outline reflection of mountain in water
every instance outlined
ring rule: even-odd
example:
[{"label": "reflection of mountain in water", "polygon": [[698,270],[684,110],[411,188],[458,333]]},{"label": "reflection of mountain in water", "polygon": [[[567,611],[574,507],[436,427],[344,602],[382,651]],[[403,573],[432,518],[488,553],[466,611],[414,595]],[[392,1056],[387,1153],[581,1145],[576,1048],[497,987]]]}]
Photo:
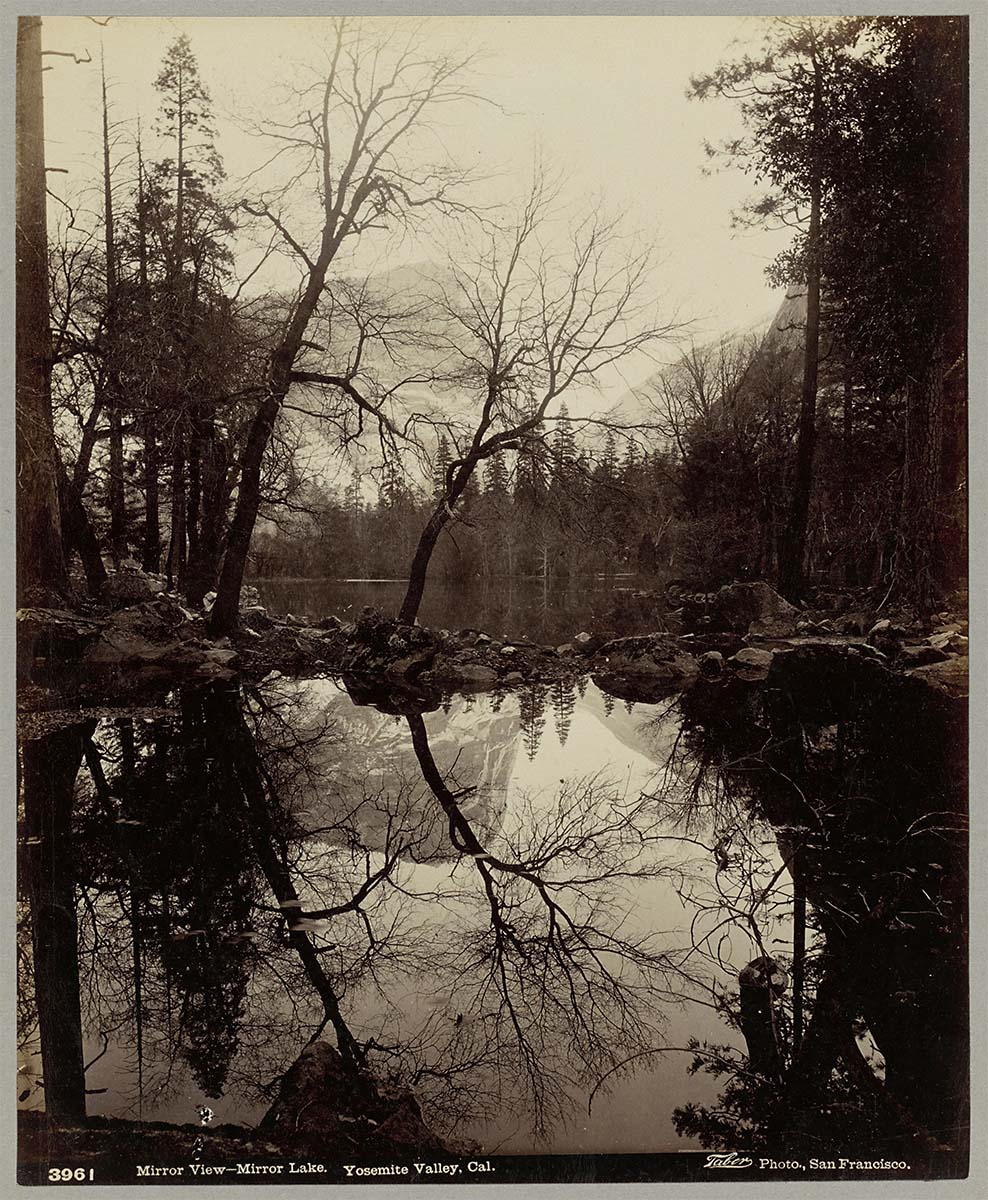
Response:
[{"label": "reflection of mountain in water", "polygon": [[616,703],[595,687],[590,687],[579,701],[578,707],[592,713],[606,729],[609,736],[630,750],[650,760],[659,767],[664,766],[668,760],[679,729],[678,715],[668,716],[666,710],[676,711],[672,702],[657,704],[637,704],[630,709],[621,703]]},{"label": "reflection of mountain in water", "polygon": [[[404,826],[422,831],[434,827],[414,855],[418,858],[455,858],[446,833],[446,822],[436,800],[423,780],[406,720],[366,706],[356,706],[342,689],[328,681],[318,681],[307,688],[320,718],[331,720],[333,732],[314,750],[323,773],[333,780],[332,786],[306,798],[308,827],[317,828],[339,821],[365,796],[378,798],[360,806],[355,820],[369,849],[383,850],[389,820],[400,807]],[[508,789],[520,745],[518,722],[514,713],[496,713],[463,697],[454,697],[447,710],[424,715],[432,753],[451,790],[470,789],[460,800],[460,809],[482,840],[501,826],[506,812]]]}]

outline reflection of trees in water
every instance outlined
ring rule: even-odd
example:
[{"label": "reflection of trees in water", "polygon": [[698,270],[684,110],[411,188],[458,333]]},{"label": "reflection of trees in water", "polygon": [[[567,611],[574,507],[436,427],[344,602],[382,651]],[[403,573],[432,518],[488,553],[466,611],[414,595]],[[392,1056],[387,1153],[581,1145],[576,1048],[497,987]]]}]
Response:
[{"label": "reflection of trees in water", "polygon": [[[966,958],[963,793],[956,755],[963,742],[963,715],[941,698],[870,675],[843,662],[838,679],[821,678],[821,666],[793,658],[773,689],[699,687],[682,701],[686,720],[672,763],[682,788],[656,790],[685,833],[698,838],[705,829],[718,862],[717,883],[697,905],[704,919],[694,942],[699,953],[717,953],[711,931],[747,929],[761,953],[771,949],[755,931],[774,906],[793,909],[792,989],[786,1003],[770,1003],[779,1051],[778,1070],[756,1069],[752,1030],[745,1028],[750,1053],[696,1043],[693,1067],[726,1080],[718,1105],[678,1109],[676,1127],[713,1148],[823,1154],[868,1146],[869,1155],[928,1154],[964,1146],[966,1135]],[[767,883],[759,849],[753,815],[770,821],[784,866]],[[887,1060],[883,1080],[868,1066],[855,1037],[867,1026]],[[725,1014],[743,1027],[743,1002]]]},{"label": "reflection of trees in water", "polygon": [[626,919],[634,901],[630,886],[669,874],[663,838],[655,832],[654,807],[646,797],[622,798],[596,778],[562,784],[555,797],[524,797],[512,812],[512,820],[483,843],[459,807],[458,798],[433,760],[422,717],[407,717],[423,776],[447,818],[449,841],[470,865],[479,885],[471,899],[486,924],[451,930],[447,961],[458,979],[449,996],[455,1008],[471,1015],[471,1024],[490,1049],[491,1064],[519,1079],[528,1095],[538,1135],[564,1114],[570,1091],[607,1072],[631,1049],[648,1045],[657,1035],[656,1006],[678,975],[674,959],[658,946],[655,931],[633,932]]},{"label": "reflection of trees in water", "polygon": [[[599,779],[567,782],[555,795],[520,798],[509,823],[495,832],[470,823],[457,800],[470,783],[436,767],[421,718],[408,718],[422,779],[372,779],[344,788],[327,755],[314,752],[335,730],[314,726],[291,688],[274,687],[242,693],[223,687],[182,693],[169,719],[124,721],[72,733],[79,744],[60,795],[73,824],[61,838],[68,893],[78,892],[81,1020],[90,1038],[104,1036],[131,1059],[137,1111],[168,1096],[186,1065],[205,1092],[262,1097],[308,1041],[330,1034],[348,1071],[416,1089],[432,1119],[447,1130],[508,1111],[527,1115],[540,1136],[565,1113],[573,1090],[606,1073],[631,1050],[656,1044],[661,1000],[678,987],[675,960],[657,946],[654,933],[628,924],[638,888],[669,873],[665,841],[655,833],[655,805],[647,798],[622,796]],[[25,770],[28,806],[49,803],[52,789],[32,783]],[[44,738],[27,749],[25,760],[52,754]],[[313,808],[313,795],[336,788],[332,804]],[[436,839],[448,845],[437,866]],[[57,978],[74,976],[64,959]]]},{"label": "reflection of trees in water", "polygon": [[[150,1104],[167,1095],[186,1067],[205,1090],[263,1099],[308,1041],[330,1036],[348,1073],[415,1090],[435,1126],[447,1131],[512,1111],[543,1135],[575,1102],[660,1052],[683,1052],[724,1085],[719,1104],[678,1109],[676,1128],[712,1147],[814,1152],[860,1146],[866,1128],[877,1152],[956,1143],[964,1118],[963,900],[954,766],[937,747],[951,744],[948,716],[924,711],[931,738],[921,744],[917,712],[863,694],[838,713],[795,693],[698,689],[658,717],[683,722],[668,762],[645,795],[626,796],[600,778],[566,781],[550,794],[517,797],[505,818],[489,826],[468,816],[472,781],[458,759],[437,766],[422,717],[406,717],[420,777],[345,777],[324,745],[341,731],[314,722],[303,691],[278,683],[243,693],[223,687],[184,693],[170,718],[84,725],[25,745],[20,763],[26,814],[21,886],[32,910],[22,929],[22,959],[39,984],[22,988],[19,1023],[27,1038],[39,1021],[49,1105],[71,1113],[83,1105],[80,1024],[98,1048],[101,1034],[131,1057],[134,1098]],[[747,1039],[748,1055],[729,1045],[666,1046],[661,1030],[663,1005],[685,994],[713,1006]],[[676,948],[637,914],[650,888],[674,886],[690,911],[690,939]],[[753,959],[775,960],[790,977],[786,994],[726,989],[718,981]],[[854,1039],[866,1024],[888,1060],[885,1083],[869,1069]],[[551,694],[557,720],[566,703]]]}]

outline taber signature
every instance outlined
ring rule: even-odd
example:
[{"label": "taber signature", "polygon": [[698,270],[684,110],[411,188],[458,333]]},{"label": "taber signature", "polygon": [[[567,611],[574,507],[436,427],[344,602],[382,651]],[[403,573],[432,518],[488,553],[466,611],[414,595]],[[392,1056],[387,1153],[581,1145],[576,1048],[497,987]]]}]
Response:
[{"label": "taber signature", "polygon": [[753,1160],[749,1157],[740,1156],[733,1152],[722,1154],[709,1154],[704,1164],[704,1168],[729,1169],[741,1169],[753,1165]]}]

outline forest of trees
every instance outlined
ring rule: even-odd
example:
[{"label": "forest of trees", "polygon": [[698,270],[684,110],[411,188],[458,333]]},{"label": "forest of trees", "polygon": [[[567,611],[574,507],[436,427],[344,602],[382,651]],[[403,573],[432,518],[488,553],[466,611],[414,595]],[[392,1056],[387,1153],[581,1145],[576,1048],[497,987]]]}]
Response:
[{"label": "forest of trees", "polygon": [[[152,81],[160,102],[152,123],[115,110],[101,64],[54,60],[59,71],[103,71],[102,155],[89,195],[57,195],[45,167],[41,19],[18,19],[17,289],[18,595],[21,604],[101,593],[109,568],[135,560],[196,606],[214,590],[213,632],[234,627],[245,574],[410,578],[400,617],[414,621],[430,570],[464,585],[480,576],[636,571],[716,585],[737,577],[766,578],[793,600],[809,599],[813,586],[873,588],[928,613],[964,578],[966,533],[967,27],[963,17],[776,20],[761,54],[726,62],[690,85],[693,96],[734,98],[747,135],[710,151],[711,160],[747,172],[760,190],[737,221],[792,227],[792,244],[770,268],[788,298],[770,329],[689,345],[685,330],[657,307],[653,258],[604,213],[576,213],[558,247],[550,242],[559,197],[550,172],[537,169],[527,194],[493,218],[471,199],[468,170],[442,159],[423,135],[438,109],[476,99],[470,64],[387,38],[375,47],[345,22],[335,22],[328,70],[288,119],[260,128],[275,153],[266,188],[235,195],[225,176],[211,97],[188,36],[175,38]],[[344,251],[357,241],[407,232],[425,219],[448,230],[448,258],[417,297],[350,273]],[[635,391],[635,406],[589,416],[567,398],[641,351],[673,361]],[[297,290],[255,288],[240,247],[248,235],[298,267]]]}]

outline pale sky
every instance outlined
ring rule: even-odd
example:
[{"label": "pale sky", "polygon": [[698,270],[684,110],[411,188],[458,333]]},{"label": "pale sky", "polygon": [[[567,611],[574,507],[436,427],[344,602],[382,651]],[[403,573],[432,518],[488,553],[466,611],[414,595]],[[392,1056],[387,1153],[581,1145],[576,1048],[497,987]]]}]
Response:
[{"label": "pale sky", "polygon": [[[696,322],[695,335],[701,341],[770,317],[781,296],[767,287],[763,268],[786,242],[786,234],[733,232],[730,213],[751,191],[750,181],[733,168],[705,177],[703,139],[715,140],[738,129],[732,104],[686,100],[690,75],[707,71],[761,34],[761,17],[517,17],[427,17],[420,22],[438,47],[476,47],[486,52],[475,87],[498,106],[474,105],[443,113],[442,143],[456,159],[499,174],[496,190],[522,189],[537,147],[548,163],[564,171],[574,205],[602,202],[609,209],[621,209],[660,253],[659,292],[668,309]],[[282,86],[297,79],[301,63],[317,64],[329,17],[120,17],[103,30],[81,16],[44,18],[44,49],[92,53],[93,64],[74,65],[69,59],[48,58],[53,69],[45,73],[48,165],[69,170],[49,177],[53,191],[76,196],[99,176],[99,51],[103,41],[114,119],[130,120],[140,111],[150,156],[154,153],[152,126],[159,99],[151,86],[166,48],[181,33],[187,33],[214,103],[217,143],[232,183],[265,160],[270,150],[249,132],[251,110],[270,111]],[[624,379],[633,386],[650,370],[629,364]],[[381,17],[363,20],[390,24],[401,18]],[[386,265],[393,265],[396,250],[389,244]],[[99,208],[95,189],[88,202]],[[421,257],[420,247],[403,251]]]}]

